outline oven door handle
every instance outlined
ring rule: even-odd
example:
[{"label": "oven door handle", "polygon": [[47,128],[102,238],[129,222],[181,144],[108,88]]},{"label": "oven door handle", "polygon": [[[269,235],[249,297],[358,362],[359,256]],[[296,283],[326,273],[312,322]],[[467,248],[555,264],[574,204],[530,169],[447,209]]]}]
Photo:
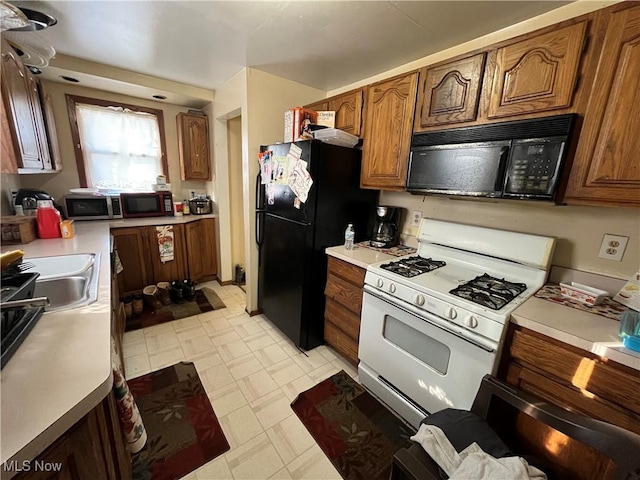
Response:
[{"label": "oven door handle", "polygon": [[407,313],[417,317],[426,322],[490,353],[497,351],[498,344],[478,337],[476,333],[470,332],[467,334],[462,334],[452,329],[448,322],[441,320],[436,316],[427,312],[423,311],[405,303],[400,304],[401,301],[385,293],[380,291],[369,285],[365,284],[363,288],[364,292],[378,298],[386,303]]}]

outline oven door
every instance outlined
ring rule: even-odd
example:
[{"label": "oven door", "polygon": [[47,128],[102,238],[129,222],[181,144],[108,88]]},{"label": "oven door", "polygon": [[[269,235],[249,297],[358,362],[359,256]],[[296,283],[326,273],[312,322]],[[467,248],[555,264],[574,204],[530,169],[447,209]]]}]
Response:
[{"label": "oven door", "polygon": [[493,373],[497,362],[498,344],[453,325],[431,314],[419,311],[410,305],[398,305],[399,301],[366,285],[362,308],[359,347],[361,382],[407,421],[415,426],[425,415],[447,408],[470,409],[483,376]]}]

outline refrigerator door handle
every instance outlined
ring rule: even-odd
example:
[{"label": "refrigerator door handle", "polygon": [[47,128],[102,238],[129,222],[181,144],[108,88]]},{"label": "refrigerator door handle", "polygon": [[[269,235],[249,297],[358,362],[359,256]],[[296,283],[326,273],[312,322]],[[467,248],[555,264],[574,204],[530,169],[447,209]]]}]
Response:
[{"label": "refrigerator door handle", "polygon": [[255,194],[256,195],[255,202],[255,209],[258,211],[264,209],[264,190],[261,183],[261,173],[259,172],[256,177]]},{"label": "refrigerator door handle", "polygon": [[263,212],[256,212],[255,221],[255,235],[256,243],[260,249],[264,241],[262,229],[263,219],[260,218],[265,215],[264,214]]}]

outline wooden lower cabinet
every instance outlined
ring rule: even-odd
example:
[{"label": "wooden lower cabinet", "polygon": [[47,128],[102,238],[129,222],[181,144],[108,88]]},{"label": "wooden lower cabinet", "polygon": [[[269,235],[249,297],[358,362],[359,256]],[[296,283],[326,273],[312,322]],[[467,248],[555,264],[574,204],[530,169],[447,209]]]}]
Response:
[{"label": "wooden lower cabinet", "polygon": [[156,226],[116,228],[111,230],[124,271],[118,275],[118,286],[121,295],[130,295],[140,293],[145,286],[165,281],[181,280],[187,278],[197,281],[207,277],[212,278],[217,274],[217,263],[216,218],[204,218],[186,223],[173,225],[174,245],[174,259],[164,263],[160,260]]},{"label": "wooden lower cabinet", "polygon": [[110,392],[108,396],[35,459],[30,462],[30,471],[23,471],[13,478],[20,480],[47,480],[124,479],[131,478],[131,458],[126,449],[119,422],[114,392]]},{"label": "wooden lower cabinet", "polygon": [[[568,410],[619,426],[640,435],[640,372],[519,326],[510,325],[499,376],[515,387]],[[566,469],[567,478],[590,478],[594,480],[608,478],[608,461],[581,444],[549,428],[542,426],[530,418],[519,419],[516,427],[532,441],[538,441],[548,446],[549,459]]]},{"label": "wooden lower cabinet", "polygon": [[360,316],[362,304],[362,288],[364,284],[365,269],[353,265],[333,257],[328,257],[328,272],[325,293],[326,300],[324,317],[325,321],[324,330],[325,341],[354,365],[358,365],[358,348],[360,324]]}]

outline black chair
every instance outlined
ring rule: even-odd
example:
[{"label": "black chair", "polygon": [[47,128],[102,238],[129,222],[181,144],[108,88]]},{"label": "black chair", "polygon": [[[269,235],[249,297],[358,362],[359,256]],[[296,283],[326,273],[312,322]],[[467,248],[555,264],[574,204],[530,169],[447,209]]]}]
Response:
[{"label": "black chair", "polygon": [[[515,455],[522,457],[545,472],[550,479],[629,480],[640,480],[640,436],[625,429],[560,408],[514,388],[488,374],[483,379],[470,412],[466,411],[447,409],[425,418],[422,422],[439,426],[459,453],[474,441],[486,452],[497,458]],[[414,443],[409,447],[401,449],[394,454],[390,480],[440,480],[447,477],[419,444]]]}]

